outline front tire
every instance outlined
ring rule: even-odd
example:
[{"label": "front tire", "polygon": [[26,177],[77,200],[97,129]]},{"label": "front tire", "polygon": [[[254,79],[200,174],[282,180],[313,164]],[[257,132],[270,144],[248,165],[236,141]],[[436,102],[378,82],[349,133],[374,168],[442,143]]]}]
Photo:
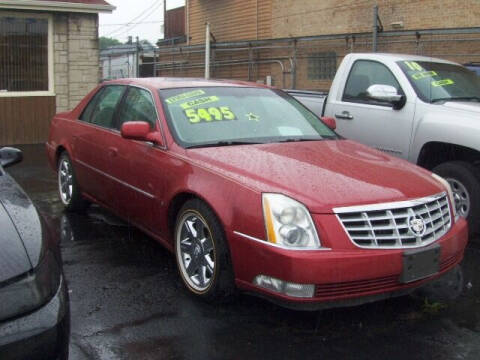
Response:
[{"label": "front tire", "polygon": [[451,186],[455,201],[455,206],[459,215],[466,218],[469,224],[469,234],[472,235],[480,232],[480,174],[477,168],[467,162],[459,161],[452,161],[438,165],[432,171],[445,178]]},{"label": "front tire", "polygon": [[58,177],[58,188],[60,200],[61,200],[67,211],[82,211],[88,206],[88,202],[82,197],[80,189],[78,185],[72,163],[69,155],[65,152],[63,152],[60,157],[58,163],[57,175]]},{"label": "front tire", "polygon": [[220,222],[210,207],[200,200],[193,199],[186,202],[179,211],[177,218],[175,230],[175,253],[179,272],[183,282],[189,291],[199,297],[209,302],[224,301],[230,299],[235,290],[233,273],[226,238]]}]

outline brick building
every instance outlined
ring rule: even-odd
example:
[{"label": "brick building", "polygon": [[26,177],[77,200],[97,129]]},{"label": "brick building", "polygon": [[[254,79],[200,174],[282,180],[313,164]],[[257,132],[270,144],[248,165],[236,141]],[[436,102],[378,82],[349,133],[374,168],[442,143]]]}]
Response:
[{"label": "brick building", "polygon": [[[182,12],[183,17],[178,17],[179,9],[166,11],[166,39],[158,43],[161,47],[155,64],[156,75],[191,76],[203,76],[204,61],[205,23],[209,21],[212,36],[211,67],[211,77],[243,79],[263,81],[270,75],[274,85],[287,88],[327,89],[343,56],[347,53],[377,50],[383,52],[399,52],[441,57],[462,63],[480,60],[480,2],[476,0],[420,0],[321,0],[187,0]],[[377,6],[378,16],[374,16],[374,6]]]},{"label": "brick building", "polygon": [[38,143],[46,141],[50,121],[55,113],[72,109],[100,80],[98,28],[98,12],[112,12],[114,7],[102,0],[5,0],[0,3],[0,145]]}]

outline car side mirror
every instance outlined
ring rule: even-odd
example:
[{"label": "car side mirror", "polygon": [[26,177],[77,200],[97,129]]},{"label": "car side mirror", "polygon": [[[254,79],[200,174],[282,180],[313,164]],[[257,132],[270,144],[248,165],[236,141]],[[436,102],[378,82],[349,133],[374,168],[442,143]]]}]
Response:
[{"label": "car side mirror", "polygon": [[336,128],[336,120],[332,117],[321,117],[322,122],[326,125],[332,130],[335,130]]},{"label": "car side mirror", "polygon": [[22,151],[16,148],[8,147],[4,147],[0,149],[0,162],[2,166],[3,167],[7,167],[13,165],[22,161],[23,159],[23,155]]},{"label": "car side mirror", "polygon": [[159,145],[163,145],[163,140],[160,132],[155,131],[151,131],[150,124],[144,121],[130,121],[122,124],[121,129],[121,136],[126,139],[131,139],[141,141],[151,142]]},{"label": "car side mirror", "polygon": [[405,104],[406,100],[405,96],[397,93],[397,89],[393,86],[387,85],[374,84],[367,88],[367,96],[374,100],[391,104],[395,110],[401,109]]}]

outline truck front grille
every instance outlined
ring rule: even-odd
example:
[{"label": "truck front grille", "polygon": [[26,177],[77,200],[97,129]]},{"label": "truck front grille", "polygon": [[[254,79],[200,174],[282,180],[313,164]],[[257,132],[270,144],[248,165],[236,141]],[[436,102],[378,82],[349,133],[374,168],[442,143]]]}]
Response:
[{"label": "truck front grille", "polygon": [[451,228],[451,219],[449,203],[446,193],[441,193],[434,196],[408,201],[360,206],[337,208],[334,211],[353,243],[357,246],[363,248],[389,249],[398,248],[413,248],[427,245],[434,242],[446,233]]}]

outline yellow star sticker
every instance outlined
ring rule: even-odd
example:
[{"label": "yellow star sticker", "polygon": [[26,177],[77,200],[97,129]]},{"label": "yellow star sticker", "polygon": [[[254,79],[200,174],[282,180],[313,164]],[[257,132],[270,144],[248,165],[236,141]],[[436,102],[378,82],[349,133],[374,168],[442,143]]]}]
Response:
[{"label": "yellow star sticker", "polygon": [[251,112],[245,115],[248,119],[248,120],[252,121],[256,121],[258,122],[260,118],[259,116],[254,114]]}]

